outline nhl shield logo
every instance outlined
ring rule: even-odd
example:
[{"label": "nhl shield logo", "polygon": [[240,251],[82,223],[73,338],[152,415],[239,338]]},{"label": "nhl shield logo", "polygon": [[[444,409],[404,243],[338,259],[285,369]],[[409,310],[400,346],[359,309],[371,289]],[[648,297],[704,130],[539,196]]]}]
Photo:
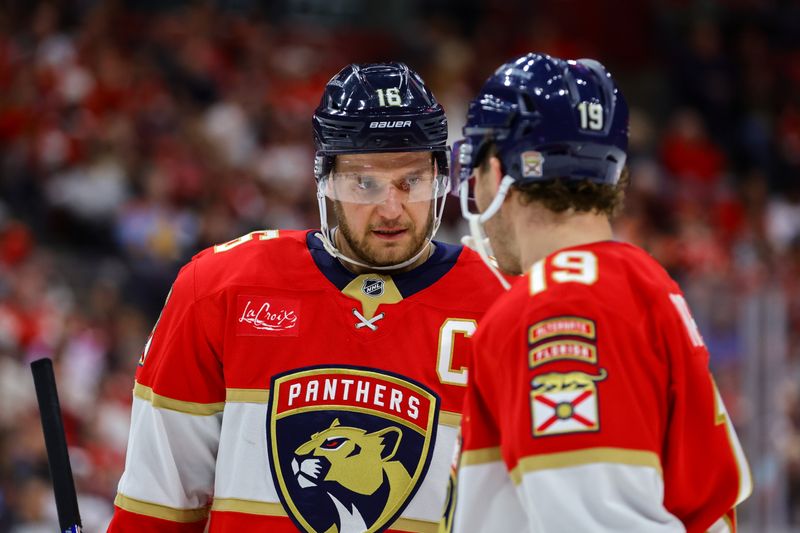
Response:
[{"label": "nhl shield logo", "polygon": [[380,278],[367,278],[363,280],[362,291],[365,295],[376,298],[382,296],[384,293],[384,280]]},{"label": "nhl shield logo", "polygon": [[309,368],[279,375],[272,378],[270,407],[267,423],[267,436],[273,480],[285,509],[301,531],[325,533],[379,532],[389,528],[413,497],[427,471],[435,441],[439,403],[439,397],[426,387],[403,377],[372,369],[339,366]]}]

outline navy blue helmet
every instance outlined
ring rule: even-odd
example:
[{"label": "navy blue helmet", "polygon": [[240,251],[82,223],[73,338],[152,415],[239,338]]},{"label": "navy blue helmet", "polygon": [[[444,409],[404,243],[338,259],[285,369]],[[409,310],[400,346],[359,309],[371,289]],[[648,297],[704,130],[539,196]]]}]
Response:
[{"label": "navy blue helmet", "polygon": [[329,173],[336,155],[350,153],[432,151],[440,172],[446,175],[448,171],[447,140],[447,123],[444,111],[418,74],[401,62],[359,65],[354,63],[344,68],[328,82],[312,120],[316,149],[315,177],[317,181]]},{"label": "navy blue helmet", "polygon": [[[312,120],[316,153],[314,171],[317,184],[317,197],[320,214],[320,231],[317,236],[331,255],[349,263],[375,270],[392,270],[410,265],[426,251],[440,224],[447,194],[450,189],[448,133],[447,122],[443,109],[418,74],[402,63],[350,64],[328,81]],[[328,226],[327,200],[351,203],[377,204],[384,201],[390,187],[362,186],[373,181],[362,175],[348,176],[346,172],[337,173],[335,167],[336,158],[351,154],[374,154],[388,152],[430,152],[433,173],[429,182],[425,176],[402,177],[395,186],[406,192],[409,202],[427,201],[431,203],[432,219],[425,242],[412,257],[393,265],[372,265],[348,256],[336,247],[333,231]],[[356,184],[350,188],[334,186],[335,182]],[[357,179],[348,181],[349,176]]]},{"label": "navy blue helmet", "polygon": [[628,108],[623,96],[602,64],[592,59],[564,60],[546,55],[531,53],[515,59],[503,65],[485,82],[478,95],[470,104],[463,133],[465,138],[453,146],[453,176],[458,181],[468,180],[489,145],[494,144],[504,172],[518,184],[552,181],[557,178],[569,181],[586,180],[602,184],[616,184],[625,164],[628,139]]}]

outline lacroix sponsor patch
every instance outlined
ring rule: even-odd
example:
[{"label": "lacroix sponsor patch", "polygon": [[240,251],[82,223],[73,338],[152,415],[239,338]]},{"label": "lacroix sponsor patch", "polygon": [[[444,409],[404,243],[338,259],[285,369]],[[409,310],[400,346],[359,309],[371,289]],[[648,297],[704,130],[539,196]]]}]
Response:
[{"label": "lacroix sponsor patch", "polygon": [[263,335],[286,336],[297,336],[299,332],[299,321],[300,301],[296,299],[282,298],[260,295],[237,295],[236,336],[256,336]]}]

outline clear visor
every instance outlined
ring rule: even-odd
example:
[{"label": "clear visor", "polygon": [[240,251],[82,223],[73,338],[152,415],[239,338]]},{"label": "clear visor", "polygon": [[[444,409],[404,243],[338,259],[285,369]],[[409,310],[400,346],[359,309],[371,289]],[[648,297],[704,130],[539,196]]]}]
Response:
[{"label": "clear visor", "polygon": [[[377,158],[358,154],[347,156],[337,156],[336,167],[319,181],[326,198],[347,203],[378,204],[386,202],[392,195],[402,202],[427,202],[445,195],[449,190],[449,176],[439,170],[436,159],[426,153],[415,153],[413,157],[392,156]],[[419,158],[424,154],[429,156]],[[385,156],[390,154],[379,154]]]}]

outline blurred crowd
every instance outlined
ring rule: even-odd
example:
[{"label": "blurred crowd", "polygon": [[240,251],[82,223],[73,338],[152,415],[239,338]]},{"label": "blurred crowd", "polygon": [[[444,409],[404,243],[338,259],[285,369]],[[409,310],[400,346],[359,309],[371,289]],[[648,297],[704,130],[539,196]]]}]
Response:
[{"label": "blurred crowd", "polygon": [[[777,378],[760,386],[769,389],[768,407],[779,414],[765,457],[750,455],[758,490],[780,494],[781,522],[800,529],[800,3],[796,0],[656,0],[645,2],[555,0],[538,2],[311,0],[204,2],[66,0],[53,2],[6,2],[0,9],[0,531],[53,531],[56,516],[28,363],[43,356],[53,358],[86,531],[100,531],[109,517],[125,454],[133,377],[140,352],[178,268],[200,249],[256,229],[318,227],[310,120],[326,81],[347,63],[401,59],[420,72],[449,113],[451,140],[458,139],[468,99],[495,66],[516,54],[537,50],[567,58],[597,57],[613,72],[631,104],[631,186],[625,211],[615,225],[618,237],[645,247],[678,279],[687,294],[710,350],[717,382],[746,448],[753,433],[763,431],[761,409],[746,392],[747,369],[758,368],[761,355],[743,335],[744,308],[764,294],[775,294],[780,320],[757,331],[778,338]],[[466,231],[451,201],[439,238],[454,242]],[[745,508],[739,517],[754,524],[759,517]]]}]

